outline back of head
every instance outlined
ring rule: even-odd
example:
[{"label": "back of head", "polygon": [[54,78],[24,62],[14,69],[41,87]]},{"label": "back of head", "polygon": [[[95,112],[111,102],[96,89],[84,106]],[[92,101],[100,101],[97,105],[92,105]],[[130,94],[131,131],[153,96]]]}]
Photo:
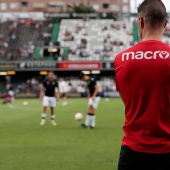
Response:
[{"label": "back of head", "polygon": [[79,79],[81,79],[86,75],[82,72],[80,72],[79,77]]},{"label": "back of head", "polygon": [[162,1],[160,0],[145,0],[139,5],[138,10],[138,15],[144,19],[146,24],[151,28],[159,28],[165,25],[166,19],[167,17],[166,8]]}]

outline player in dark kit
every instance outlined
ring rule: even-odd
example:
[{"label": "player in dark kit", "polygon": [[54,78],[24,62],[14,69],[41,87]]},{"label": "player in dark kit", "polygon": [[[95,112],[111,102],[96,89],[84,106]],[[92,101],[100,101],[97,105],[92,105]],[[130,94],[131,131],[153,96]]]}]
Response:
[{"label": "player in dark kit", "polygon": [[95,79],[90,77],[91,76],[86,75],[82,72],[81,71],[79,78],[84,81],[87,82],[88,94],[88,111],[85,122],[86,123],[82,124],[82,127],[87,128],[90,124],[90,128],[95,128],[96,122],[95,123],[96,118],[95,113],[95,109],[97,109],[100,99],[100,97],[98,95],[98,86]]},{"label": "player in dark kit", "polygon": [[119,92],[125,105],[125,122],[123,127],[124,135],[121,148],[118,166],[118,170],[170,170],[170,47],[166,44],[162,42],[164,28],[166,27],[167,21],[166,7],[161,0],[144,0],[138,8],[138,27],[140,35],[142,41],[138,43],[134,46],[118,54],[114,61],[116,88]]},{"label": "player in dark kit", "polygon": [[[43,111],[42,113],[40,125],[43,126],[45,124],[46,114],[47,107],[50,106],[51,112],[51,122],[53,126],[56,126],[57,124],[55,121],[55,116],[54,109],[56,105],[56,101],[58,101],[60,97],[60,91],[59,89],[57,79],[56,81],[54,72],[49,72],[48,75],[48,79],[46,80],[44,80],[43,84],[41,86],[40,94],[40,98],[43,102]],[[56,89],[57,87],[57,91],[56,93]]]}]

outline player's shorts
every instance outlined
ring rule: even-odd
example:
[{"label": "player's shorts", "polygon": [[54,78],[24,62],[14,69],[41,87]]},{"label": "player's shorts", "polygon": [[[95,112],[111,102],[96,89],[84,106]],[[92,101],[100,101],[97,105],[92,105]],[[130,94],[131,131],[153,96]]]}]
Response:
[{"label": "player's shorts", "polygon": [[14,96],[14,92],[15,91],[11,90],[7,93],[12,97]]},{"label": "player's shorts", "polygon": [[89,98],[88,105],[90,105],[95,109],[97,109],[99,103],[101,98],[99,97],[95,97],[95,99],[93,101],[92,98]]},{"label": "player's shorts", "polygon": [[118,166],[118,170],[165,170],[170,169],[170,153],[159,153],[161,154],[149,153],[139,152],[132,150],[127,146],[122,146],[121,149],[120,153]]},{"label": "player's shorts", "polygon": [[52,97],[44,96],[43,99],[43,106],[46,107],[50,106],[51,107],[55,107],[56,105],[56,97]]},{"label": "player's shorts", "polygon": [[8,93],[9,97],[10,95],[9,99],[10,97],[9,102],[13,102],[15,98],[14,97],[14,91],[12,90],[11,89]]}]

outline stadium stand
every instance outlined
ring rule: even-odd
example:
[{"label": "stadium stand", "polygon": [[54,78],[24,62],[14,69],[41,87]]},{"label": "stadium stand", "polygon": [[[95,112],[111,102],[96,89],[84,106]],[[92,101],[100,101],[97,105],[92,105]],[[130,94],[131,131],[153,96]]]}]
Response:
[{"label": "stadium stand", "polygon": [[51,34],[53,29],[53,24],[51,23],[46,22],[42,21],[35,21],[31,19],[23,20],[24,19],[21,20],[5,22],[0,24],[0,33],[1,31],[0,38],[0,50],[1,60],[23,60],[28,59],[26,60],[36,59],[40,59],[41,56],[39,55],[38,51],[38,47],[41,48],[43,47],[44,41],[49,40],[50,42],[51,38]]},{"label": "stadium stand", "polygon": [[132,25],[127,22],[123,22],[115,21],[111,19],[107,19],[103,20],[99,19],[84,20],[80,19],[79,20],[71,19],[64,19],[66,20],[62,20],[60,27],[60,33],[59,31],[58,42],[59,40],[61,46],[64,47],[69,47],[69,51],[68,58],[69,61],[89,61],[109,60],[113,60],[116,54],[130,46],[133,39],[131,31],[132,29]]},{"label": "stadium stand", "polygon": [[[113,61],[116,54],[125,49],[126,49],[134,44],[139,41],[139,39],[137,27],[137,23],[133,22],[123,21],[115,21],[112,19],[66,19],[61,20],[61,23],[53,23],[49,21],[36,21],[32,19],[19,19],[16,21],[11,21],[0,23],[0,60],[47,60],[45,59],[52,60],[58,59],[56,60],[61,61],[65,60],[72,61]],[[60,47],[60,56],[54,57],[44,56],[43,52],[43,48],[46,41],[53,42],[53,43],[58,42]],[[169,38],[170,36],[170,26],[168,25],[164,33],[164,37],[163,41],[168,44],[170,44]]]}]

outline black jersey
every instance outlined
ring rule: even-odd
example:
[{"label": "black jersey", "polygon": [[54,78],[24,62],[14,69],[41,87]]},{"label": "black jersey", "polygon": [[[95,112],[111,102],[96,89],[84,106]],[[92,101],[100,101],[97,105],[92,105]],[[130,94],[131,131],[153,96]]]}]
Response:
[{"label": "black jersey", "polygon": [[8,91],[13,91],[13,87],[11,85],[10,88],[9,87]]},{"label": "black jersey", "polygon": [[55,95],[55,88],[58,87],[58,83],[57,80],[49,81],[50,80],[45,80],[43,83],[43,85],[45,89],[45,94],[43,95],[50,97],[54,97]]},{"label": "black jersey", "polygon": [[95,85],[97,84],[95,79],[94,78],[90,78],[88,81],[87,86],[88,89],[90,94],[90,97],[92,97],[94,93],[95,89]]}]

